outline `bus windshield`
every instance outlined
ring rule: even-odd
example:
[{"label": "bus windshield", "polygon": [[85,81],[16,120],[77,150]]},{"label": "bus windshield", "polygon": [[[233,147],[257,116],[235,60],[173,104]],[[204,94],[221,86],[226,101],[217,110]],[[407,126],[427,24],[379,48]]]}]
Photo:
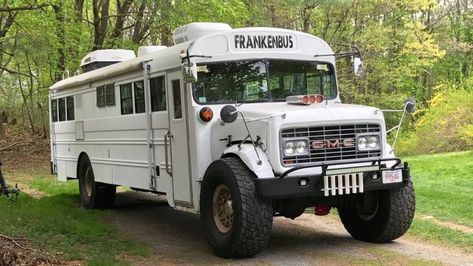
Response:
[{"label": "bus windshield", "polygon": [[290,60],[269,60],[236,61],[201,64],[197,66],[198,70],[198,80],[193,86],[193,95],[196,102],[200,104],[214,104],[260,102],[285,101],[287,96],[297,95],[318,94],[322,95],[327,99],[334,99],[337,95],[334,69],[331,64],[323,62],[300,61]]}]

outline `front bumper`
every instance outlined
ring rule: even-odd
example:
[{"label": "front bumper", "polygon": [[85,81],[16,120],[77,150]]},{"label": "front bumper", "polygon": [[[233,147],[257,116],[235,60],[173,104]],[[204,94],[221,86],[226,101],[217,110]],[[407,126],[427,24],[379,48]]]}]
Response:
[{"label": "front bumper", "polygon": [[[256,189],[259,195],[266,199],[283,199],[309,197],[313,197],[336,196],[334,195],[327,195],[327,188],[324,182],[327,182],[327,173],[333,172],[339,170],[349,169],[359,174],[362,187],[355,193],[362,193],[368,191],[391,189],[399,188],[407,184],[410,177],[410,169],[407,162],[401,163],[400,158],[391,158],[387,159],[368,159],[364,160],[326,163],[318,166],[322,168],[321,174],[308,175],[288,176],[288,174],[303,169],[317,167],[317,166],[305,166],[295,167],[289,170],[277,177],[271,178],[260,178],[254,179]],[[395,183],[383,183],[383,171],[401,170],[402,176],[402,181]],[[337,166],[341,166],[355,163],[371,163],[372,168],[377,168],[368,171],[366,166],[362,167],[337,168]],[[383,163],[388,161],[395,161],[394,165],[389,168]],[[349,194],[351,190],[347,188],[348,193],[342,193],[342,195]],[[363,169],[363,171],[357,171],[357,169]],[[345,192],[345,188],[339,190]]]}]

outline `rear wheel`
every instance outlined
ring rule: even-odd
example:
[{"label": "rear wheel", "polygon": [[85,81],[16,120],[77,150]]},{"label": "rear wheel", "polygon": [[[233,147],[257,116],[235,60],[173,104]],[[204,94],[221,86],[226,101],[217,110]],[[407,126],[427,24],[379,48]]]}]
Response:
[{"label": "rear wheel", "polygon": [[243,164],[239,158],[228,157],[230,158],[223,158],[212,163],[207,170],[202,184],[200,204],[201,214],[201,219],[203,230],[209,244],[216,255],[227,258],[229,257],[236,258],[252,256],[262,251],[267,245],[270,239],[273,216],[271,202],[261,199],[256,192],[253,180],[254,174]]},{"label": "rear wheel", "polygon": [[349,233],[355,238],[363,241],[379,243],[390,241],[400,237],[407,231],[411,224],[415,213],[415,193],[412,182],[409,180],[408,184],[402,188],[389,190],[369,192],[362,195],[353,195],[352,197],[346,198],[338,208],[340,217],[343,224]]},{"label": "rear wheel", "polygon": [[78,172],[79,180],[80,199],[83,207],[87,209],[102,209],[112,207],[115,199],[116,193],[116,187],[113,185],[97,182],[96,183],[93,171],[92,166],[88,157],[85,157],[81,159]]}]

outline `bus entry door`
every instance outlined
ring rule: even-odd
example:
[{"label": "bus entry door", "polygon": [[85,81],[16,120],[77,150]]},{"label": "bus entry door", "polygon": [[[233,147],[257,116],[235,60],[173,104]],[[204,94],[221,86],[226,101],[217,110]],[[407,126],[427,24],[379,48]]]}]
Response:
[{"label": "bus entry door", "polygon": [[167,139],[169,150],[168,155],[170,160],[168,168],[172,178],[174,204],[187,207],[193,207],[192,198],[192,185],[191,181],[190,164],[188,142],[188,131],[186,105],[186,90],[185,92],[181,71],[168,73],[167,77],[169,116],[169,132],[167,135]]}]

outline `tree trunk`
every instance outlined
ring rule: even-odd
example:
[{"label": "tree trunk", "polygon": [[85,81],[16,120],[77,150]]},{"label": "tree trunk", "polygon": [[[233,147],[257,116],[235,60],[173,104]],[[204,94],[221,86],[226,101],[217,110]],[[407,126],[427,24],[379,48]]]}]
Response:
[{"label": "tree trunk", "polygon": [[109,17],[109,6],[110,0],[93,0],[93,14],[94,36],[94,43],[93,50],[102,49],[105,39],[108,25]]},{"label": "tree trunk", "polygon": [[75,0],[75,14],[76,22],[81,23],[83,18],[83,10],[84,0]]},{"label": "tree trunk", "polygon": [[112,40],[123,36],[123,29],[125,21],[129,13],[129,9],[131,5],[133,2],[133,0],[125,0],[120,6],[120,1],[117,0],[117,17],[112,35],[111,36]]},{"label": "tree trunk", "polygon": [[4,111],[0,112],[0,139],[3,139],[5,136],[5,129],[3,123],[3,112]]},{"label": "tree trunk", "polygon": [[64,48],[65,50],[65,31],[64,27],[65,21],[65,17],[63,11],[62,3],[58,3],[60,4],[53,5],[53,7],[55,15],[55,19],[56,19],[58,23],[58,27],[56,29],[56,34],[58,37],[60,44],[58,48],[59,60],[58,58],[57,65],[56,64],[57,69],[54,76],[55,77],[55,81],[57,81],[61,80],[62,76],[66,69],[65,65],[66,65],[65,53]]},{"label": "tree trunk", "polygon": [[[28,105],[28,101],[27,97],[24,92],[21,77],[21,75],[18,75],[18,82],[19,86],[23,101],[23,106],[25,107],[29,122],[32,133],[35,133],[35,129],[34,122],[32,115],[32,109],[31,111]],[[19,65],[18,67],[18,72],[20,72]]]}]

